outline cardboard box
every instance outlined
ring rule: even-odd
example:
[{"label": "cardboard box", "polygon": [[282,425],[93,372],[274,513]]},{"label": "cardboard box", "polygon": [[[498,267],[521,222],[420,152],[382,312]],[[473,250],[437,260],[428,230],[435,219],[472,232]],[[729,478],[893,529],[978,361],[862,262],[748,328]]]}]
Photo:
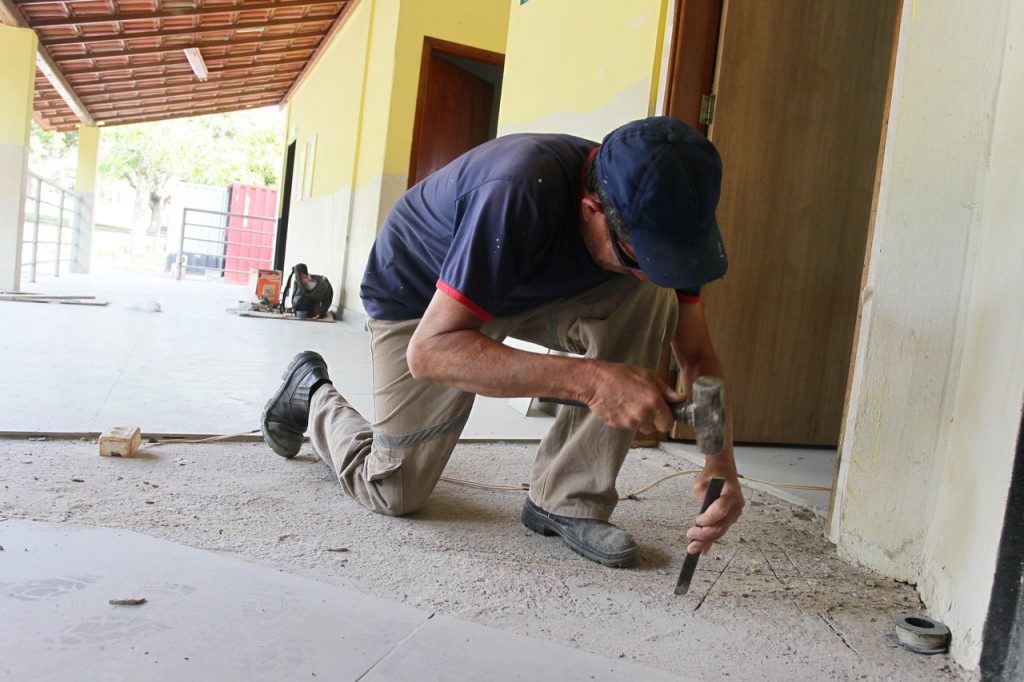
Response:
[{"label": "cardboard box", "polygon": [[282,271],[259,269],[256,274],[256,278],[255,295],[258,300],[265,298],[272,305],[279,305],[282,291]]}]

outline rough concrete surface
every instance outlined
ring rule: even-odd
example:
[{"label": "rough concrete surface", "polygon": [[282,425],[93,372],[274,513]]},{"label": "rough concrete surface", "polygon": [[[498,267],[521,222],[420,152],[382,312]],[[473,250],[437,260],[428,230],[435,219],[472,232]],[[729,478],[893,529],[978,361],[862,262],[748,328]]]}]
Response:
[{"label": "rough concrete surface", "polygon": [[[947,656],[920,656],[899,648],[892,634],[891,615],[924,610],[913,588],[847,565],[821,537],[821,518],[759,491],[749,490],[746,513],[727,538],[702,560],[688,596],[674,596],[673,589],[683,555],[685,530],[697,513],[697,503],[689,492],[690,476],[675,478],[636,499],[621,502],[613,520],[630,531],[642,548],[642,561],[636,569],[608,569],[581,559],[555,538],[544,538],[528,531],[517,521],[524,493],[483,490],[442,482],[423,511],[402,519],[371,514],[346,497],[330,472],[307,448],[295,460],[280,459],[261,443],[173,444],[147,450],[134,459],[99,458],[96,442],[22,439],[0,440],[0,516],[130,529],[367,593],[437,613],[698,679],[764,680],[881,679],[917,680],[960,679],[961,673]],[[467,444],[458,446],[445,475],[475,481],[513,485],[527,480],[535,446],[518,444]],[[627,493],[689,464],[661,449],[632,450],[620,477],[620,492]]]}]

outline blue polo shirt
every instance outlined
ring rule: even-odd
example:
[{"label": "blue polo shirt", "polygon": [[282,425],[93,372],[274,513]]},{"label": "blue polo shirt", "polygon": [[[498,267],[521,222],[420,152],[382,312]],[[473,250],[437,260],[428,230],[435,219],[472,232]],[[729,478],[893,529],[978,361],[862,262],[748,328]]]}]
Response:
[{"label": "blue polo shirt", "polygon": [[514,134],[495,139],[471,150],[411,188],[396,203],[386,218],[370,254],[360,292],[367,315],[378,320],[403,320],[421,318],[437,288],[484,320],[520,313],[550,301],[575,295],[618,275],[597,266],[586,249],[580,233],[579,203],[582,166],[596,143],[573,136],[549,134]]}]

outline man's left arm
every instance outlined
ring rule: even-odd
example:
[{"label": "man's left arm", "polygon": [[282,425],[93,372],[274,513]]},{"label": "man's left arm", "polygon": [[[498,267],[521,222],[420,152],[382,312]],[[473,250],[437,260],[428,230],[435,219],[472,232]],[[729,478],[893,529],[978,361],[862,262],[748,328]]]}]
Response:
[{"label": "man's left arm", "polygon": [[[721,538],[742,513],[745,501],[738,479],[733,451],[732,416],[728,390],[726,390],[726,418],[725,449],[719,454],[706,456],[704,470],[693,486],[693,494],[702,503],[710,479],[716,476],[726,478],[720,498],[696,519],[696,525],[688,530],[687,536],[691,541],[686,552],[707,554],[714,542]],[[709,375],[724,378],[722,368],[713,346],[702,307],[699,301],[689,302],[681,299],[679,303],[679,317],[672,343],[673,352],[679,365],[682,382],[681,390],[689,396],[693,382],[698,376]]]}]

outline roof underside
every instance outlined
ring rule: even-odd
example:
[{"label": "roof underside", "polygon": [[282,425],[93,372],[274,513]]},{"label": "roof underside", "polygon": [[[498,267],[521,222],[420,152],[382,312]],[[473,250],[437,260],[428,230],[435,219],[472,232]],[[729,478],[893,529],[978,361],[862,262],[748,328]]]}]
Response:
[{"label": "roof underside", "polygon": [[[238,110],[280,103],[327,37],[336,28],[351,0],[52,0],[4,0],[23,14],[25,24],[36,31],[40,44],[93,120],[106,126]],[[33,118],[45,129],[73,130],[81,121],[41,69],[37,71]],[[205,83],[196,76],[186,58],[184,48],[198,47],[210,75]]]}]

